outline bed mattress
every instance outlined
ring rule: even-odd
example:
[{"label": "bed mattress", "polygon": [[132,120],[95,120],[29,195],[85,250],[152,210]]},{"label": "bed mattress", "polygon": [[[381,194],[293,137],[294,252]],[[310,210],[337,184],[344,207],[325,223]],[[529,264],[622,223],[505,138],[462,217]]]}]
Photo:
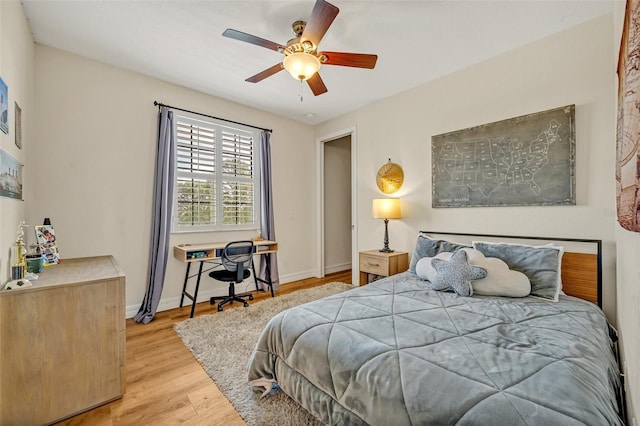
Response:
[{"label": "bed mattress", "polygon": [[422,425],[551,425],[611,425],[622,424],[617,412],[616,393],[618,369],[611,347],[606,319],[598,307],[580,299],[562,295],[557,304],[535,298],[461,297],[453,293],[435,291],[413,273],[407,272],[282,312],[273,318],[262,333],[249,363],[249,380],[261,378],[274,379],[283,391],[326,424]]}]

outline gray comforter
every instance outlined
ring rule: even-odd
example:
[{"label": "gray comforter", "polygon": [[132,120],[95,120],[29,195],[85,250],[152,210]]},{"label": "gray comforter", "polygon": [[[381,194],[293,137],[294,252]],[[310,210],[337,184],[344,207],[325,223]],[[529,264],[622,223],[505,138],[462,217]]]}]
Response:
[{"label": "gray comforter", "polygon": [[594,304],[563,295],[559,303],[553,303],[530,297],[520,299],[458,296],[454,293],[432,291],[429,283],[408,272],[285,311],[273,318],[262,333],[249,365],[249,380],[260,378],[275,379],[283,391],[326,424],[417,425],[471,424],[476,425],[620,425],[615,397],[618,369],[611,349],[605,317]]}]

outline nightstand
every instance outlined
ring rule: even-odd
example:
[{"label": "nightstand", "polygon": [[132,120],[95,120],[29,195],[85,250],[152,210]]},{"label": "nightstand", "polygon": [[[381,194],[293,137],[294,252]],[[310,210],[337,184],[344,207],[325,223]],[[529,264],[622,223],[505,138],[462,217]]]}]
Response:
[{"label": "nightstand", "polygon": [[360,276],[359,281],[360,285],[369,284],[368,274],[372,274],[385,277],[394,275],[398,273],[408,270],[408,252],[395,251],[390,253],[380,252],[378,249],[359,252],[359,268]]}]

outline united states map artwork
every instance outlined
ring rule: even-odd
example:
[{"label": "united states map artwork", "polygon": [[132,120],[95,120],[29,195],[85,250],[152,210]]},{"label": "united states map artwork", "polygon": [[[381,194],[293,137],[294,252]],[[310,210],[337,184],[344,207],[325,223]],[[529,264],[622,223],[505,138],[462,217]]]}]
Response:
[{"label": "united states map artwork", "polygon": [[465,129],[432,137],[432,207],[522,206],[531,205],[575,205],[575,105],[564,107]]}]

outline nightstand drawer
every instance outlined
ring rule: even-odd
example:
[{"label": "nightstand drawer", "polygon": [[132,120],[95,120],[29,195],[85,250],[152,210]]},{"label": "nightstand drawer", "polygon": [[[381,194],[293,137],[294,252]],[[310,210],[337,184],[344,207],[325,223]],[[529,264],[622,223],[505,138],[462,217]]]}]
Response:
[{"label": "nightstand drawer", "polygon": [[389,258],[366,254],[367,253],[360,253],[359,263],[359,267],[360,271],[385,276],[389,274]]}]

